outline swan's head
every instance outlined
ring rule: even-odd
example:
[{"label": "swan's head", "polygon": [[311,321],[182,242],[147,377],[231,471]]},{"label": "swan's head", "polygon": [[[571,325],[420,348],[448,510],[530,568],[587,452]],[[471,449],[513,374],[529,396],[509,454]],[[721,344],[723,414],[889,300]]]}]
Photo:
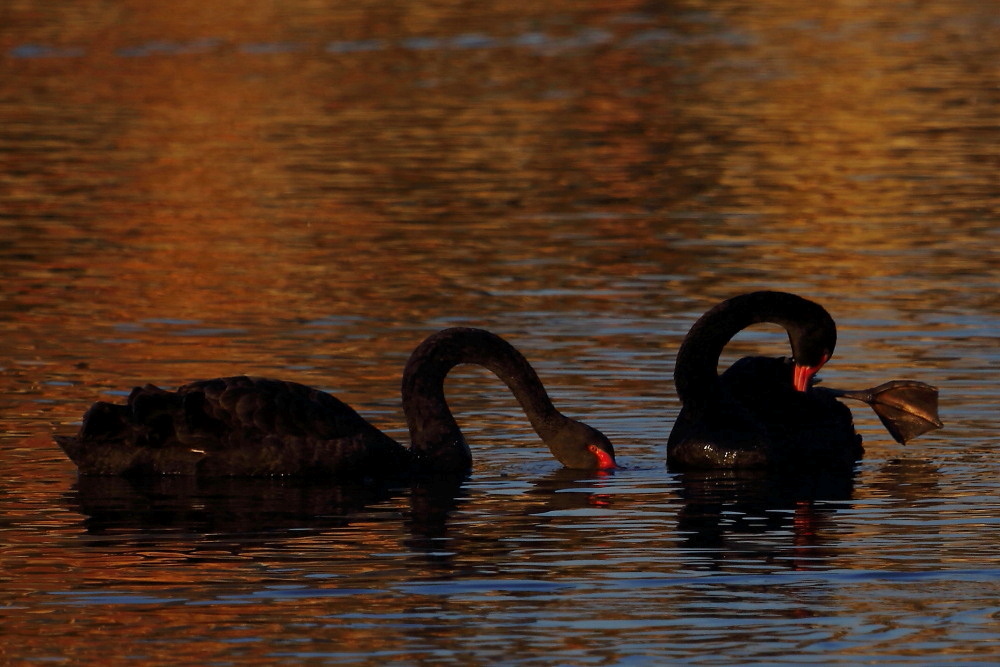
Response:
[{"label": "swan's head", "polygon": [[807,301],[813,312],[809,313],[809,317],[802,320],[789,327],[789,336],[794,360],[793,383],[796,390],[803,392],[807,391],[814,376],[832,356],[837,340],[835,323],[826,310],[816,304]]},{"label": "swan's head", "polygon": [[546,443],[556,458],[567,468],[593,470],[609,470],[617,467],[613,446],[606,436],[595,428],[570,418],[563,427]]}]

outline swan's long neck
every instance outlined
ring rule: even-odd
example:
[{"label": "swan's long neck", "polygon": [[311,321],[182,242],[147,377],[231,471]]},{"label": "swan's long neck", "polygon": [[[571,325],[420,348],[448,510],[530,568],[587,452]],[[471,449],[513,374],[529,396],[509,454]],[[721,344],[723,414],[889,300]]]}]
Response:
[{"label": "swan's long neck", "polygon": [[822,340],[831,354],[836,337],[834,321],[820,305],[789,293],[764,291],[741,295],[720,303],[702,316],[692,327],[680,347],[675,364],[674,379],[678,394],[683,404],[690,409],[699,410],[718,398],[718,365],[723,349],[734,336],[746,327],[763,322],[776,323],[787,330],[795,357],[807,356],[806,347],[815,341]]},{"label": "swan's long neck", "polygon": [[522,407],[534,429],[546,442],[568,419],[556,410],[537,375],[524,357],[513,347],[497,336],[483,330],[468,328],[452,328],[440,332],[428,338],[415,349],[404,370],[402,389],[403,406],[410,432],[411,446],[419,465],[437,471],[468,471],[471,467],[471,453],[445,399],[444,380],[454,366],[465,363],[481,365],[494,373],[508,386]]}]

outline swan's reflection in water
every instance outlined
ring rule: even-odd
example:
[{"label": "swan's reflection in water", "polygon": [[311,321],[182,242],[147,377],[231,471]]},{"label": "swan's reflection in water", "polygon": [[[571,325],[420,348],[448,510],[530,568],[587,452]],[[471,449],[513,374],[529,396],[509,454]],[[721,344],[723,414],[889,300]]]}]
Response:
[{"label": "swan's reflection in water", "polygon": [[873,494],[886,499],[890,504],[902,507],[931,498],[937,498],[941,496],[940,480],[941,474],[940,466],[930,460],[917,458],[899,458],[885,461],[874,473],[867,485]]},{"label": "swan's reflection in water", "polygon": [[510,550],[511,538],[551,521],[571,522],[562,512],[606,504],[608,500],[589,486],[600,484],[599,474],[561,469],[527,485],[518,484],[517,492],[509,495],[494,488],[484,489],[464,476],[427,476],[406,487],[391,487],[373,483],[333,483],[289,478],[202,478],[187,476],[133,478],[83,476],[65,497],[68,508],[84,516],[85,538],[89,546],[128,550],[133,545],[168,547],[172,552],[193,553],[210,550],[239,554],[268,545],[280,545],[293,541],[301,548],[311,536],[317,549],[328,548],[330,544],[355,544],[362,552],[411,552],[439,565],[451,562],[454,557],[482,556],[482,551]]},{"label": "swan's reflection in water", "polygon": [[[549,528],[572,528],[558,534],[588,552],[587,541],[628,529],[631,516],[601,517],[631,504],[629,488],[613,476],[562,469],[522,484],[519,479],[509,492],[501,492],[497,478],[484,482],[457,476],[428,477],[401,489],[370,483],[330,483],[282,478],[227,478],[161,477],[134,479],[115,477],[82,477],[66,497],[69,509],[84,515],[85,538],[90,546],[123,549],[136,544],[169,546],[171,551],[193,553],[210,549],[237,554],[263,546],[315,538],[317,550],[336,543],[354,543],[366,550],[418,554],[441,567],[459,560],[504,561],[511,552],[554,537]],[[703,567],[706,556],[719,567],[722,561],[754,556],[771,559],[770,551],[788,556],[788,535],[811,563],[824,556],[824,540],[836,512],[851,505],[855,474],[784,475],[766,471],[688,471],[677,475],[662,507],[673,508],[677,531],[662,526],[663,549],[678,548],[682,559],[689,555]],[[680,543],[667,538],[668,532],[680,536]]]},{"label": "swan's reflection in water", "polygon": [[[321,566],[342,575],[371,574],[371,559],[376,556],[385,565],[407,559],[413,577],[451,578],[465,573],[480,575],[539,565],[522,561],[525,555],[543,553],[548,566],[565,569],[580,559],[604,559],[609,546],[628,539],[655,550],[657,565],[685,570],[742,569],[763,563],[784,568],[818,570],[838,554],[836,513],[852,505],[855,474],[793,476],[764,471],[702,471],[647,479],[658,486],[652,494],[633,478],[562,469],[527,481],[519,476],[426,478],[408,487],[394,488],[372,484],[333,484],[291,479],[161,477],[133,480],[116,477],[82,477],[66,498],[70,509],[84,516],[86,546],[120,554],[156,552],[191,561],[220,554],[234,557],[331,561]],[[632,569],[641,565],[624,559],[610,568]]]},{"label": "swan's reflection in water", "polygon": [[[136,478],[81,476],[74,490],[66,496],[69,508],[85,516],[84,524],[89,544],[121,547],[133,542],[170,544],[172,548],[193,551],[210,547],[240,553],[246,548],[315,536],[359,524],[379,526],[390,520],[405,524],[415,537],[441,535],[449,515],[460,500],[462,477],[431,478],[406,490],[373,483],[333,483],[291,478],[201,478],[190,476],[171,476]],[[409,496],[409,508],[402,505],[404,493]]]},{"label": "swan's reflection in water", "polygon": [[[806,569],[823,566],[828,557],[835,555],[830,535],[837,512],[851,507],[857,471],[796,473],[777,470],[711,470],[679,473],[681,507],[678,513],[677,528],[683,539],[681,546],[695,556],[702,568],[707,557],[713,568],[721,568],[725,562],[753,558],[776,564],[783,560],[793,569]],[[791,545],[785,539],[775,540],[790,535]]]}]

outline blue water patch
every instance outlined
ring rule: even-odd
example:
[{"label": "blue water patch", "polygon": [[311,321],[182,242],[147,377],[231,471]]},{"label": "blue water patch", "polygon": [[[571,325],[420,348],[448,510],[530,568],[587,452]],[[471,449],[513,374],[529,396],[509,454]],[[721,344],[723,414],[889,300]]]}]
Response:
[{"label": "blue water patch", "polygon": [[441,39],[423,36],[418,36],[405,39],[401,42],[401,46],[405,49],[412,50],[430,50],[442,47],[443,42]]},{"label": "blue water patch", "polygon": [[222,40],[215,38],[205,38],[183,43],[160,41],[152,41],[132,47],[118,49],[115,53],[122,57],[145,57],[157,55],[187,55],[207,52],[218,47],[222,44]]},{"label": "blue water patch", "polygon": [[435,581],[403,583],[396,588],[400,593],[426,595],[449,595],[478,593],[521,592],[532,592],[536,593],[572,590],[576,585],[572,582],[562,582],[515,579],[471,579],[473,580],[439,582]]},{"label": "blue water patch", "polygon": [[509,42],[512,46],[519,47],[542,47],[550,41],[550,37],[544,33],[538,32],[528,32],[513,38]]},{"label": "blue water patch", "polygon": [[368,40],[345,41],[332,42],[327,45],[325,51],[332,53],[356,53],[378,51],[386,49],[388,45],[381,40],[375,39],[366,39]]},{"label": "blue water patch", "polygon": [[43,45],[31,44],[26,44],[13,47],[9,52],[10,57],[17,58],[55,58],[78,57],[84,55],[84,49],[75,47],[55,47]]},{"label": "blue water patch", "polygon": [[501,44],[498,40],[492,37],[485,35],[475,33],[460,35],[447,40],[446,45],[452,48],[463,49],[470,49],[493,48]]},{"label": "blue water patch", "polygon": [[80,605],[92,605],[96,604],[107,605],[161,605],[169,603],[180,603],[184,600],[165,597],[125,592],[107,591],[68,591],[64,592],[53,592],[49,594],[64,598],[67,604]]},{"label": "blue water patch", "polygon": [[238,50],[242,53],[249,54],[275,54],[296,52],[301,51],[305,48],[302,44],[286,42],[277,42],[273,43],[253,43],[241,45]]},{"label": "blue water patch", "polygon": [[[424,51],[440,49],[469,50],[503,48],[525,48],[543,52],[552,52],[591,47],[612,42],[616,38],[613,33],[597,28],[586,28],[567,35],[556,36],[535,31],[509,37],[497,37],[480,33],[467,33],[451,36],[417,35],[401,39],[396,46],[405,50]],[[154,56],[172,56],[205,53],[224,46],[225,42],[218,38],[208,37],[185,42],[154,40],[117,49],[115,55],[125,58],[140,58]],[[59,47],[37,44],[23,44],[11,48],[8,53],[10,57],[26,59],[60,57],[79,57],[86,54],[86,50],[78,47]],[[367,39],[330,41],[321,48],[328,53],[344,54],[382,51],[392,47],[392,43],[376,38]],[[238,52],[249,55],[267,55],[307,51],[310,44],[293,42],[253,42],[231,46]],[[676,35],[662,31],[650,31],[621,43],[628,46],[660,41],[675,41]]]}]

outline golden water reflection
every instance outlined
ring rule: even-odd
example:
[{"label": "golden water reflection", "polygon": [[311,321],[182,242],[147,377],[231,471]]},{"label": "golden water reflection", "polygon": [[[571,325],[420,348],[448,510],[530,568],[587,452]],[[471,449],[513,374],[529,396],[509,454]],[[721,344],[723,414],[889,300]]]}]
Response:
[{"label": "golden water reflection", "polygon": [[[0,524],[6,659],[183,661],[330,659],[489,662],[555,654],[561,661],[698,660],[701,650],[737,647],[745,660],[818,655],[831,662],[909,656],[907,641],[952,657],[986,654],[995,631],[995,439],[997,295],[997,23],[989,3],[716,2],[433,3],[174,3],[161,6],[127,0],[94,4],[12,0],[0,10]],[[493,328],[524,351],[562,408],[609,433],[628,468],[608,478],[563,479],[495,378],[475,369],[458,371],[447,388],[477,458],[472,478],[450,497],[408,489],[339,499],[336,490],[109,488],[92,494],[52,442],[51,433],[72,431],[87,405],[150,380],[163,386],[239,372],[278,376],[330,389],[397,436],[405,436],[397,389],[405,357],[426,334],[454,323]],[[774,499],[771,485],[681,479],[663,469],[663,445],[678,404],[669,380],[676,346],[694,318],[721,298],[764,286],[790,289],[821,300],[840,322],[840,343],[823,381],[850,388],[908,376],[941,386],[945,430],[901,448],[889,441],[871,414],[854,410],[869,452],[857,475],[838,489]],[[784,340],[756,335],[739,340],[732,349],[784,351]]]}]

